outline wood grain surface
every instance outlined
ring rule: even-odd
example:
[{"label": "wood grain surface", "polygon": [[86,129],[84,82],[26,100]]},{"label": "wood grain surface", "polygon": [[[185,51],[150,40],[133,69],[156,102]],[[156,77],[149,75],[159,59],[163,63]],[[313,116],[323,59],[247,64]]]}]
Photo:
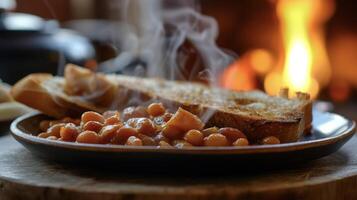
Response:
[{"label": "wood grain surface", "polygon": [[86,199],[121,200],[151,199],[155,200],[164,199],[269,199],[310,199],[339,200],[356,199],[357,195],[357,136],[353,137],[341,150],[327,157],[299,166],[292,166],[288,169],[253,171],[248,171],[240,169],[220,173],[218,168],[214,174],[202,174],[198,171],[194,174],[186,175],[182,173],[163,174],[159,173],[145,173],[145,166],[137,166],[129,172],[123,170],[118,166],[114,166],[110,169],[85,166],[64,165],[59,163],[54,163],[35,157],[28,151],[8,135],[0,136],[0,199],[56,199],[60,200],[73,199],[79,200]]}]

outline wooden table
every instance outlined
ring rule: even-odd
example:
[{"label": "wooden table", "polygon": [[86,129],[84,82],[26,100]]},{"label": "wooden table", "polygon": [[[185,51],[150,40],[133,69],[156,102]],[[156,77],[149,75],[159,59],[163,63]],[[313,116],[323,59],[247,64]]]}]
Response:
[{"label": "wooden table", "polygon": [[[129,173],[122,172],[119,165],[115,170],[100,170],[87,167],[77,167],[52,163],[35,157],[8,135],[0,137],[0,199],[63,199],[99,199],[104,200],[125,199],[150,199],[154,200],[165,199],[291,199],[309,199],[313,200],[320,199],[329,200],[336,199],[340,200],[357,198],[357,136],[355,136],[338,152],[326,157],[301,166],[294,166],[290,169],[266,171],[257,173],[240,171],[240,169],[224,175],[183,175],[179,176],[155,174],[156,175]],[[145,171],[142,166],[138,166],[138,171]]]}]

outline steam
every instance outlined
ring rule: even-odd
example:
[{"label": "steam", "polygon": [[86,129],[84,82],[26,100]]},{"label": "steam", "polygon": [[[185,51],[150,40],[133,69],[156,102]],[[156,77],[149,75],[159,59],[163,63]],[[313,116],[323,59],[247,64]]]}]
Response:
[{"label": "steam", "polygon": [[[165,0],[119,0],[112,6],[119,6],[120,10],[119,22],[114,23],[98,22],[96,28],[89,31],[85,24],[81,21],[81,27],[87,35],[90,34],[92,38],[98,38],[101,34],[107,38],[112,36],[113,41],[120,53],[117,57],[102,63],[98,66],[98,71],[106,73],[122,73],[127,75],[131,75],[145,77],[153,77],[171,80],[188,80],[192,81],[202,80],[212,86],[218,86],[219,82],[219,77],[224,68],[234,61],[235,56],[222,49],[217,46],[216,41],[218,34],[218,24],[214,18],[200,14],[200,7],[196,0],[175,1]],[[121,108],[124,106],[146,105],[155,100],[142,99],[141,95],[129,90],[121,89],[115,98],[111,107],[113,109]],[[204,122],[207,122],[214,113],[212,110],[205,110],[198,114]],[[174,105],[166,105],[169,109],[176,110]],[[96,94],[101,95],[98,91]],[[93,94],[89,97],[93,98]]]},{"label": "steam", "polygon": [[177,39],[173,41],[173,47],[169,53],[168,57],[169,62],[168,66],[172,66],[175,68],[182,68],[175,62],[177,59],[177,55],[178,49],[183,43],[185,39],[188,39],[195,47],[198,51],[203,61],[204,66],[205,70],[201,71],[201,75],[205,75],[212,81],[218,81],[216,75],[220,74],[220,71],[232,61],[232,57],[224,52],[216,45],[215,41],[218,35],[218,27],[216,22],[213,18],[201,15],[197,12],[189,8],[170,11],[164,12],[164,18],[167,24],[169,23],[177,28],[176,35]]},{"label": "steam", "polygon": [[[134,59],[141,60],[140,64],[133,67],[139,68],[129,73],[131,75],[135,75],[151,77],[158,77],[173,80],[181,79],[188,80],[194,80],[198,78],[209,80],[208,82],[213,85],[218,85],[218,77],[222,70],[234,60],[234,57],[218,47],[215,42],[218,35],[218,25],[214,18],[200,14],[199,4],[195,1],[191,0],[186,1],[144,0],[121,0],[122,23],[126,24],[126,32],[122,38],[124,42],[121,47],[122,53],[116,58],[101,65],[100,69],[106,72],[122,71]],[[186,51],[186,43],[190,44],[196,52]],[[187,69],[188,64],[194,65]],[[189,59],[195,61],[188,62]],[[134,71],[142,71],[139,73]],[[188,71],[188,74],[183,73]]]}]

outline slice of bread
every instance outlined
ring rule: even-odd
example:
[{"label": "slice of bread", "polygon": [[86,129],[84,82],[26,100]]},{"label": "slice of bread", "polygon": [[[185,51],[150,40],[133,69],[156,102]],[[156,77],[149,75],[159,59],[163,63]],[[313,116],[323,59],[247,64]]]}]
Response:
[{"label": "slice of bread", "polygon": [[298,93],[296,98],[288,99],[287,90],[283,90],[279,97],[273,97],[259,91],[241,92],[231,91],[220,88],[210,87],[196,83],[183,82],[125,76],[121,75],[109,75],[97,74],[69,64],[66,69],[64,78],[43,74],[32,74],[17,83],[12,89],[11,94],[18,101],[54,117],[75,116],[86,110],[92,110],[100,112],[110,109],[121,109],[130,105],[146,105],[154,101],[161,101],[169,108],[174,109],[181,107],[199,116],[208,126],[229,127],[237,128],[244,132],[251,141],[256,142],[267,136],[277,136],[281,142],[293,142],[299,139],[303,132],[310,129],[312,119],[311,102],[308,94]]}]

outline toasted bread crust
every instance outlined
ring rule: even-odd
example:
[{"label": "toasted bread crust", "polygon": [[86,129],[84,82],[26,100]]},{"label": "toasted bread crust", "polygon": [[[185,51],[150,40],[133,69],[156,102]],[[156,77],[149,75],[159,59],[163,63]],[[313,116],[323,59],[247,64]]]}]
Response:
[{"label": "toasted bread crust", "polygon": [[53,81],[53,76],[49,74],[39,73],[37,74],[32,74],[27,76],[21,80],[13,86],[10,92],[12,96],[15,100],[31,107],[51,116],[58,118],[61,118],[65,116],[77,116],[84,112],[88,110],[88,107],[85,107],[77,105],[72,102],[58,96],[53,93],[45,87],[47,81]]},{"label": "toasted bread crust", "polygon": [[[244,132],[252,142],[258,142],[265,137],[270,136],[277,136],[282,143],[298,141],[303,132],[311,128],[312,114],[312,110],[311,101],[302,95],[295,99],[287,99],[287,97],[270,97],[261,92],[236,92],[215,88],[211,88],[198,84],[150,79],[145,79],[132,77],[113,75],[105,76],[100,74],[100,79],[105,79],[101,84],[109,84],[109,86],[100,85],[100,87],[109,89],[103,91],[100,96],[96,96],[95,100],[88,99],[81,96],[72,95],[68,95],[65,90],[66,79],[45,74],[32,74],[19,81],[12,89],[11,93],[14,99],[29,106],[39,110],[46,114],[59,118],[67,116],[79,116],[83,111],[92,110],[99,112],[103,112],[108,109],[122,109],[129,105],[147,104],[153,101],[162,101],[166,106],[174,108],[181,107],[199,116],[206,122],[208,126],[229,127],[237,128]],[[71,70],[75,70],[73,65]]]},{"label": "toasted bread crust", "polygon": [[11,94],[15,100],[20,102],[33,108],[40,110],[45,110],[47,115],[48,114],[52,116],[59,117],[64,115],[62,107],[55,102],[53,100],[50,94],[42,88],[41,83],[52,78],[51,74],[32,74],[24,78],[14,85],[11,91]]},{"label": "toasted bread crust", "polygon": [[300,138],[302,131],[301,123],[300,122],[300,118],[292,121],[282,121],[260,120],[256,120],[227,113],[221,112],[216,112],[208,122],[208,126],[219,125],[222,127],[231,127],[236,128],[240,130],[245,133],[249,140],[250,141],[259,142],[264,138],[270,136],[274,136],[278,138],[283,143],[291,142],[296,141]]}]

